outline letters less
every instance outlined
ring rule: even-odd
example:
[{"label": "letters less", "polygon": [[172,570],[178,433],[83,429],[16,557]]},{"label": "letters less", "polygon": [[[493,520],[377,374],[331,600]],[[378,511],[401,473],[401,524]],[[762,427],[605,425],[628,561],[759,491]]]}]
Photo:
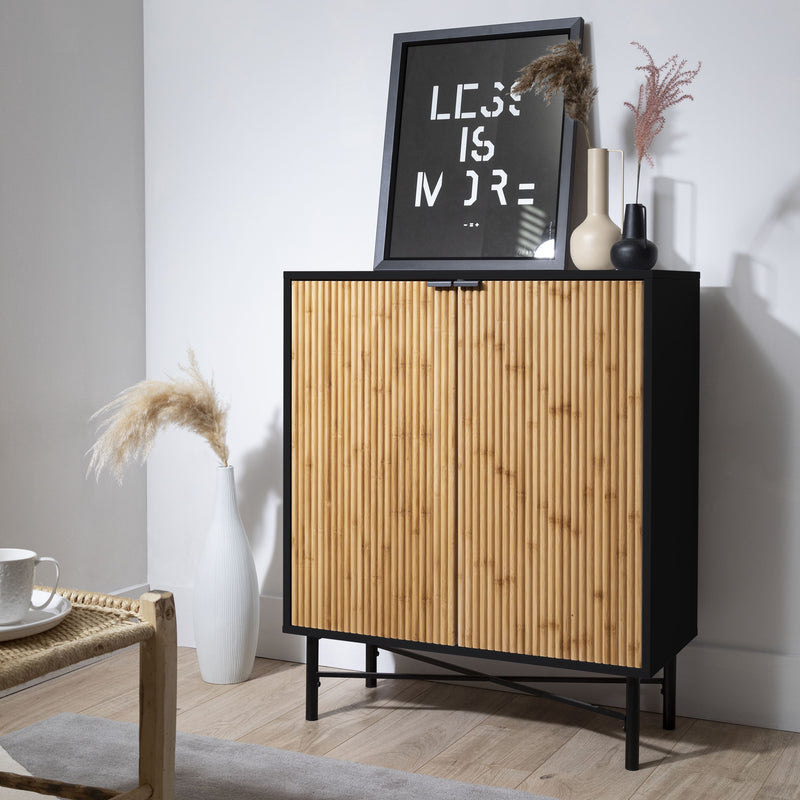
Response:
[{"label": "letters less", "polygon": [[[458,83],[452,97],[453,103],[446,108],[453,110],[440,110],[440,85],[433,85],[431,95],[430,121],[489,119],[498,117],[505,112],[517,118],[521,113],[514,102],[507,102],[503,95],[505,88],[503,83],[495,81],[492,88],[496,91],[489,105],[483,104],[476,110],[476,103],[471,103],[469,93],[477,92],[480,88],[478,83]],[[471,129],[467,124],[461,128],[459,160],[462,164],[471,160],[478,163],[491,161],[495,154],[495,144],[485,136],[485,125],[478,125]],[[433,185],[424,171],[418,171],[415,194],[415,207],[421,207],[423,199],[429,208],[434,205],[443,185],[444,171],[440,172]],[[490,190],[495,193],[497,201],[503,206],[508,204],[505,191],[508,181],[508,173],[502,169],[493,169]],[[480,177],[474,169],[467,169],[465,174],[470,181],[470,196],[464,199],[464,206],[471,206],[477,201]],[[517,185],[520,192],[533,192],[534,182],[524,182]],[[518,196],[516,205],[532,205],[534,201],[532,196]],[[518,99],[511,95],[512,100]]]}]

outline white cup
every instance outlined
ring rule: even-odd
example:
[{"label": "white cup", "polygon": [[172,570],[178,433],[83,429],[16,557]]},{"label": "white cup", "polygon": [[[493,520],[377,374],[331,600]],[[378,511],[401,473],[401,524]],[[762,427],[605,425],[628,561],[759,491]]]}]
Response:
[{"label": "white cup", "polygon": [[[14,548],[0,548],[0,625],[9,625],[17,623],[24,619],[29,610],[39,610],[47,606],[54,596],[60,576],[60,566],[54,558],[38,556],[34,551]],[[56,576],[52,591],[46,601],[37,605],[32,602],[35,566],[43,562],[49,562],[55,564]]]}]

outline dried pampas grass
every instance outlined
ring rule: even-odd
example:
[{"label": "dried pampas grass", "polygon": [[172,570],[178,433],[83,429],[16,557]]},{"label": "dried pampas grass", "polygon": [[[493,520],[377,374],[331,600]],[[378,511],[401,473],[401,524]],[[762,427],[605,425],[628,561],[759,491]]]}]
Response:
[{"label": "dried pampas grass", "polygon": [[566,115],[582,125],[586,136],[588,146],[591,147],[588,127],[590,110],[598,91],[592,84],[593,65],[581,54],[579,43],[573,40],[548,47],[548,54],[541,56],[520,70],[520,77],[511,88],[511,95],[520,95],[532,90],[537,94],[541,94],[548,105],[558,92],[563,93]]},{"label": "dried pampas grass", "polygon": [[151,450],[158,431],[171,425],[187,429],[205,438],[223,466],[227,466],[229,453],[226,441],[228,408],[220,404],[212,381],[207,381],[200,372],[195,355],[190,348],[188,352],[189,366],[178,366],[187,376],[180,380],[145,380],[125,390],[112,401],[92,415],[91,419],[109,415],[100,426],[98,439],[90,450],[91,459],[86,475],[94,471],[97,480],[105,468],[110,469],[121,485],[123,469],[131,460],[145,461]]}]

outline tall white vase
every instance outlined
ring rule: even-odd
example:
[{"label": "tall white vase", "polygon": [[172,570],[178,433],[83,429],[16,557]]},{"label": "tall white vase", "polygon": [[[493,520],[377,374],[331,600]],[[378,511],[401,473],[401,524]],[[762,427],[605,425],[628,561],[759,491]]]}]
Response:
[{"label": "tall white vase", "polygon": [[197,570],[194,588],[194,626],[197,657],[203,681],[215,684],[241,683],[249,678],[254,664],[259,628],[259,589],[253,557],[237,505],[233,467],[218,467],[216,501],[214,514]]},{"label": "tall white vase", "polygon": [[572,233],[570,240],[570,255],[575,266],[582,270],[595,270],[614,269],[610,256],[611,246],[622,237],[620,229],[608,216],[608,174],[609,150],[604,148],[593,148],[588,150],[587,179],[587,217]]}]

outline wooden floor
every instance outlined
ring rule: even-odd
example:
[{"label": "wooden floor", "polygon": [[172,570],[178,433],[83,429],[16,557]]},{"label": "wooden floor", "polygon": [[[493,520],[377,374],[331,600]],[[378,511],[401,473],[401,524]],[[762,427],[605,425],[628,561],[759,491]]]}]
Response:
[{"label": "wooden floor", "polygon": [[[192,649],[179,649],[178,730],[255,743],[476,783],[513,788],[566,800],[695,800],[800,800],[800,734],[680,718],[675,731],[662,731],[658,714],[642,714],[641,770],[632,773],[624,770],[624,735],[618,721],[560,704],[505,692],[425,682],[384,681],[375,689],[366,689],[361,680],[323,679],[318,723],[304,720],[304,666],[259,658],[251,681],[226,687],[202,683]],[[135,723],[138,713],[138,651],[134,648],[53,680],[0,699],[0,735],[66,710]]]}]

